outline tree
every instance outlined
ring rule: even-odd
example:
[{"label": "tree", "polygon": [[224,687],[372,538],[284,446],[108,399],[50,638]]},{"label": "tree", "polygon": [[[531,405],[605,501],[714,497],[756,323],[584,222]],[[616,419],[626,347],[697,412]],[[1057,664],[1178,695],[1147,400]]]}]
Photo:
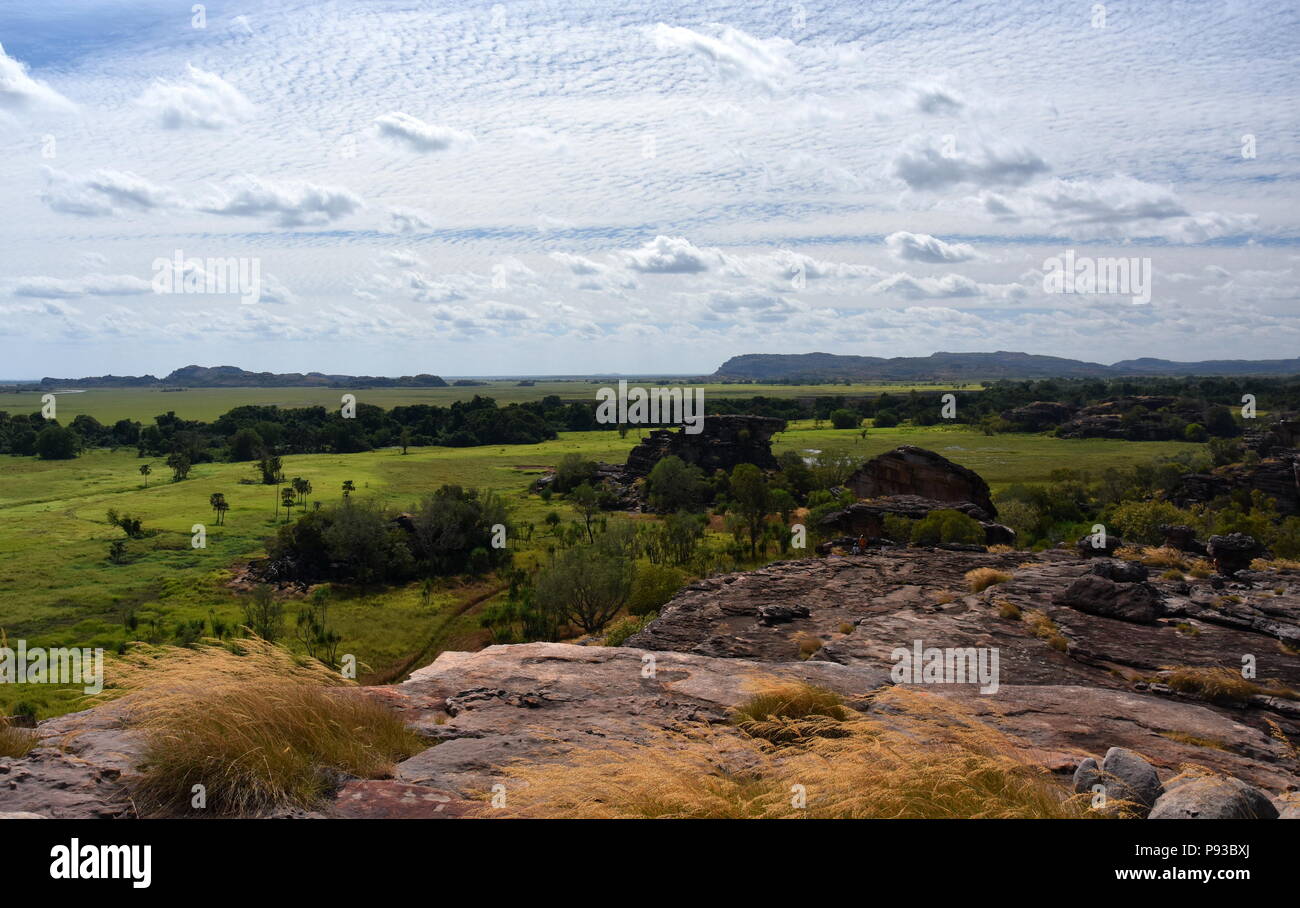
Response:
[{"label": "tree", "polygon": [[596,544],[569,549],[560,554],[554,564],[540,572],[533,599],[543,611],[550,610],[563,615],[587,633],[595,633],[605,626],[626,604],[631,594],[636,573],[635,562],[617,554],[604,552]]},{"label": "tree", "polygon": [[329,591],[321,586],[315,590],[307,604],[302,607],[297,614],[295,634],[307,651],[308,655],[332,667],[337,666],[337,652],[342,640],[341,634],[329,626],[327,614],[329,599]]},{"label": "tree", "polygon": [[671,513],[685,509],[689,510],[697,506],[704,493],[704,475],[699,468],[685,463],[679,456],[671,455],[660,460],[650,472],[646,479],[646,491],[652,506],[658,513]]},{"label": "tree", "polygon": [[291,486],[297,497],[297,502],[305,507],[306,503],[306,496],[310,493],[311,489],[310,482],[300,477],[295,477],[291,482]]},{"label": "tree", "polygon": [[115,564],[122,564],[125,560],[125,543],[121,540],[115,540],[110,543],[108,556],[110,561]]},{"label": "tree", "polygon": [[594,461],[586,460],[578,453],[571,453],[563,456],[556,468],[550,487],[561,494],[569,492],[582,483],[590,483],[595,480],[596,472],[596,465]]},{"label": "tree", "polygon": [[411,445],[412,436],[411,429],[407,426],[403,426],[399,434],[399,444],[402,450],[403,455],[407,455],[407,448]]},{"label": "tree", "polygon": [[217,517],[217,524],[220,525],[224,522],[224,513],[229,509],[229,505],[226,500],[223,493],[219,492],[215,492],[210,495],[209,502]]},{"label": "tree", "polygon": [[185,454],[180,452],[175,452],[166,459],[166,465],[173,470],[173,482],[177,482],[185,480],[188,476],[192,465],[190,458]]},{"label": "tree", "polygon": [[148,478],[152,471],[151,464],[146,463],[139,466],[139,472],[144,478],[144,487],[147,488]]},{"label": "tree", "polygon": [[355,492],[355,485],[353,480],[344,480],[341,487],[343,498],[347,499],[354,490]]},{"label": "tree", "polygon": [[297,495],[291,486],[281,490],[280,497],[286,511],[286,524],[290,518],[292,509],[295,503]]},{"label": "tree", "polygon": [[72,459],[76,457],[80,445],[78,436],[70,429],[55,425],[51,425],[42,430],[36,437],[35,448],[36,453],[41,459],[50,460]]},{"label": "tree", "polygon": [[589,542],[594,542],[595,538],[592,527],[594,516],[600,511],[599,495],[595,489],[587,483],[584,482],[572,490],[568,496],[568,500],[577,509],[584,519],[585,531]]},{"label": "tree", "polygon": [[271,587],[265,584],[260,584],[241,603],[246,625],[253,634],[270,643],[274,643],[282,635],[284,611],[283,604],[275,599]]},{"label": "tree", "polygon": [[282,462],[279,456],[271,453],[269,449],[263,448],[260,452],[255,467],[260,473],[263,484],[278,484],[282,479]]},{"label": "tree", "polygon": [[762,537],[764,524],[771,509],[771,493],[766,480],[758,467],[752,464],[744,463],[737,465],[733,470],[730,477],[731,496],[738,514],[749,536],[751,557],[756,557],[758,542]]},{"label": "tree", "polygon": [[243,462],[257,460],[266,450],[266,446],[262,438],[255,429],[246,427],[239,430],[231,437],[230,446],[230,460],[236,462]]},{"label": "tree", "polygon": [[119,513],[114,509],[110,509],[106,515],[108,523],[118,527],[130,538],[141,538],[143,534],[141,518]]},{"label": "tree", "polygon": [[838,429],[851,429],[856,428],[860,425],[862,420],[860,414],[852,410],[841,408],[831,411],[830,416],[833,428]]}]

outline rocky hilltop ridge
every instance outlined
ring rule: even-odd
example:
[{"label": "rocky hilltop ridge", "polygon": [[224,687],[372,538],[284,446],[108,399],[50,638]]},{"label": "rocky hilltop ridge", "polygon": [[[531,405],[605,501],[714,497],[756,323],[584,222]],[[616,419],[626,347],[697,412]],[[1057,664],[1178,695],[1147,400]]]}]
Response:
[{"label": "rocky hilltop ridge", "polygon": [[[642,741],[687,723],[722,722],[755,682],[771,677],[805,681],[857,698],[891,686],[892,651],[920,640],[928,647],[996,647],[1001,654],[998,691],[982,694],[976,684],[921,684],[918,688],[955,700],[1022,743],[1026,753],[1068,782],[1116,747],[1143,755],[1164,783],[1190,762],[1264,791],[1279,814],[1293,817],[1300,770],[1286,740],[1300,740],[1300,703],[1269,688],[1230,701],[1180,683],[1173,668],[1240,667],[1244,653],[1256,658],[1259,677],[1300,689],[1300,571],[1248,571],[1186,583],[1144,578],[1141,567],[1059,551],[997,553],[914,548],[875,551],[859,556],[802,559],[703,580],[683,589],[648,627],[618,647],[541,643],[492,646],[478,652],[447,652],[400,684],[358,690],[389,705],[434,746],[398,764],[391,779],[344,779],[332,801],[312,817],[451,817],[484,810],[482,799],[514,761],[563,762],[571,748]],[[112,705],[40,723],[41,744],[25,758],[0,760],[0,811],[28,811],[54,817],[130,816],[129,783],[142,748],[137,734]],[[971,593],[965,575],[979,567],[1004,571],[1011,579]],[[1134,598],[1152,604],[1146,614],[1115,607]],[[1195,786],[1177,789],[1184,799],[1206,794]]]}]

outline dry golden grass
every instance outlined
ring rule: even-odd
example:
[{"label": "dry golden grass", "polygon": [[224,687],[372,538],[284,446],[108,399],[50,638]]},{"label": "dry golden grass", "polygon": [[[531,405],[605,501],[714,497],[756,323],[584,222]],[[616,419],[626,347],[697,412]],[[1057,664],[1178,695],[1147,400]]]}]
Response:
[{"label": "dry golden grass", "polygon": [[1183,580],[1185,575],[1181,570],[1174,569],[1170,569],[1161,573],[1160,579],[1171,581],[1179,581]]},{"label": "dry golden grass", "polygon": [[1014,576],[1008,572],[992,568],[985,567],[974,569],[968,572],[964,576],[972,593],[978,593],[993,585],[1008,582]]},{"label": "dry golden grass", "polygon": [[1262,571],[1267,570],[1300,572],[1300,561],[1291,559],[1265,559],[1257,558],[1252,561],[1250,566],[1252,570]]},{"label": "dry golden grass", "polygon": [[1225,751],[1229,750],[1228,745],[1221,740],[1201,737],[1187,733],[1175,731],[1158,732],[1160,735],[1174,741],[1200,747]]},{"label": "dry golden grass", "polygon": [[259,640],[241,640],[227,646],[208,644],[190,650],[158,649],[134,653],[115,673],[115,691],[128,722],[143,730],[146,746],[139,777],[133,781],[133,798],[144,815],[176,813],[190,808],[193,786],[203,784],[210,815],[254,816],[286,807],[315,807],[336,784],[340,774],[374,778],[389,775],[394,761],[416,753],[425,746],[391,711],[342,684],[337,674],[316,662],[300,662],[287,652]]},{"label": "dry golden grass", "polygon": [[1011,620],[1020,620],[1022,616],[1022,612],[1020,608],[1012,602],[1005,600],[999,600],[997,603],[999,616],[1004,619]]},{"label": "dry golden grass", "polygon": [[877,695],[872,717],[851,713],[839,725],[841,737],[813,736],[792,744],[775,745],[728,728],[701,726],[679,733],[658,733],[645,743],[585,748],[570,752],[562,763],[516,765],[508,769],[509,807],[490,815],[573,818],[1071,818],[1089,816],[1085,801],[1055,782],[1046,770],[1025,758],[1012,740],[973,718],[949,700],[927,692],[893,689]]},{"label": "dry golden grass", "polygon": [[851,710],[845,706],[842,696],[826,688],[796,682],[767,684],[733,711],[733,724],[751,737],[763,739],[775,744],[794,742],[817,736],[831,737],[842,734],[842,723],[850,717]]},{"label": "dry golden grass", "polygon": [[1036,637],[1044,640],[1051,648],[1065,653],[1068,649],[1068,640],[1060,631],[1058,626],[1043,612],[1036,610],[1026,610],[1024,619]]},{"label": "dry golden grass", "polygon": [[805,660],[822,648],[824,641],[817,636],[808,632],[800,631],[795,634],[793,638],[797,646],[800,658]]},{"label": "dry golden grass", "polygon": [[0,717],[0,757],[15,758],[20,758],[26,755],[36,744],[37,736],[34,730],[12,726],[4,719]]},{"label": "dry golden grass", "polygon": [[936,604],[942,605],[951,603],[955,601],[957,597],[952,591],[944,590],[932,594]]},{"label": "dry golden grass", "polygon": [[855,625],[850,622],[842,622],[839,626],[838,630],[841,635],[851,635],[855,629]]},{"label": "dry golden grass", "polygon": [[1165,683],[1179,692],[1196,695],[1216,703],[1241,704],[1249,701],[1252,696],[1263,695],[1292,699],[1300,699],[1300,694],[1275,682],[1262,684],[1243,678],[1239,672],[1225,667],[1203,668],[1182,666],[1169,670],[1164,678]]},{"label": "dry golden grass", "polygon": [[998,554],[1005,554],[1016,551],[1014,546],[1003,544],[997,544],[987,547],[988,552]]}]

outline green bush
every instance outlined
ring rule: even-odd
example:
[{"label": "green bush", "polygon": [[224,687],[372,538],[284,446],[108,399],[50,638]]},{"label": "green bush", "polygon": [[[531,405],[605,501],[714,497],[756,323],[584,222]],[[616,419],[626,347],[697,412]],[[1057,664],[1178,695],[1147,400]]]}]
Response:
[{"label": "green bush", "polygon": [[627,606],[629,613],[635,616],[645,615],[657,611],[673,597],[681,586],[685,576],[683,572],[667,565],[646,563],[639,565]]},{"label": "green bush", "polygon": [[1194,524],[1194,516],[1165,501],[1153,500],[1124,502],[1111,509],[1109,517],[1114,529],[1125,541],[1156,545],[1160,544],[1164,538],[1159,529],[1160,524]]},{"label": "green bush", "polygon": [[985,533],[978,521],[956,510],[944,509],[932,511],[912,526],[911,543],[918,545],[933,545],[941,543],[982,544],[985,539]]},{"label": "green bush", "polygon": [[858,413],[852,410],[843,408],[834,410],[830,414],[830,418],[833,428],[838,429],[854,429],[861,425],[862,418]]},{"label": "green bush", "polygon": [[651,612],[639,617],[627,617],[611,625],[604,638],[603,645],[608,646],[621,646],[629,637],[645,628],[649,623],[658,617],[656,612]]}]

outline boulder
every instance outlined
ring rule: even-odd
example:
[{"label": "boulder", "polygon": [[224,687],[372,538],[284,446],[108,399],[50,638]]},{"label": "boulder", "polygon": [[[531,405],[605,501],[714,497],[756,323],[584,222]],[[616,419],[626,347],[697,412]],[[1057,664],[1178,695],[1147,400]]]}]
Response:
[{"label": "boulder", "polygon": [[[1109,797],[1122,799],[1142,806],[1144,814],[1154,805],[1164,790],[1154,767],[1143,757],[1134,751],[1121,747],[1111,747],[1104,756],[1100,769],[1101,773],[1107,780]],[[1113,783],[1114,791],[1109,788]]]},{"label": "boulder", "polygon": [[1142,624],[1153,623],[1163,615],[1162,600],[1157,590],[1148,583],[1134,582],[1121,584],[1102,576],[1090,573],[1079,578],[1065,590],[1054,597],[1053,602],[1085,613]]},{"label": "boulder", "polygon": [[1218,571],[1227,576],[1231,576],[1237,572],[1248,568],[1253,560],[1263,556],[1266,552],[1265,547],[1253,537],[1242,533],[1210,536],[1207,545],[1207,553]]},{"label": "boulder", "polygon": [[1166,525],[1159,525],[1159,530],[1164,536],[1163,546],[1185,552],[1204,556],[1206,552],[1205,544],[1195,538],[1195,528],[1185,525]]},{"label": "boulder", "polygon": [[[1101,786],[1108,804],[1101,809],[1146,816],[1163,792],[1163,787],[1154,767],[1141,755],[1125,747],[1110,747],[1100,765],[1092,757],[1081,760],[1073,776],[1074,790],[1079,793],[1094,794],[1096,786]],[[1124,802],[1123,808],[1108,802]]]},{"label": "boulder", "polygon": [[1173,780],[1155,803],[1149,819],[1277,819],[1280,813],[1264,792],[1232,776],[1195,776]]},{"label": "boulder", "polygon": [[1106,533],[1103,541],[1099,540],[1092,534],[1083,535],[1076,543],[1076,549],[1080,556],[1085,558],[1102,557],[1112,557],[1116,551],[1127,544],[1123,539],[1116,535]]},{"label": "boulder", "polygon": [[1090,573],[1118,583],[1129,583],[1144,582],[1149,579],[1149,570],[1139,562],[1132,562],[1120,560],[1100,560],[1092,563],[1090,567]]}]

